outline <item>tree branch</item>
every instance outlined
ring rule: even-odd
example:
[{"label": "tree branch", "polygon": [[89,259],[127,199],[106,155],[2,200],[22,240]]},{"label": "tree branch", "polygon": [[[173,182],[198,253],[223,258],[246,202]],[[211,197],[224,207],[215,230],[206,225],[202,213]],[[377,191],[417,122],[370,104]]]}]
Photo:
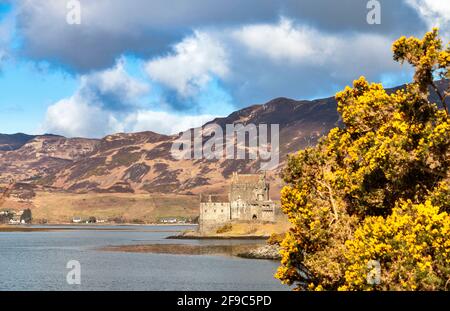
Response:
[{"label": "tree branch", "polygon": [[329,200],[332,207],[333,213],[336,220],[338,220],[339,216],[338,218],[337,207],[334,198],[332,188],[326,183],[318,180],[318,183],[327,188],[329,196]]},{"label": "tree branch", "polygon": [[447,105],[445,102],[446,96],[443,96],[440,92],[438,88],[434,82],[435,81],[431,81],[431,86],[432,86],[434,90],[437,94],[440,100],[447,115],[448,117],[449,115],[449,113]]}]

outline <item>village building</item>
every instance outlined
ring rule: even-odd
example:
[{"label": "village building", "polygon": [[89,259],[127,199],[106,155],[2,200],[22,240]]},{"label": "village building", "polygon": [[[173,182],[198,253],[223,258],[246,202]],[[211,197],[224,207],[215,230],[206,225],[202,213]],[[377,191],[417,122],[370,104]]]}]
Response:
[{"label": "village building", "polygon": [[213,194],[200,196],[200,209],[199,228],[200,232],[204,232],[216,229],[223,225],[232,221],[274,222],[276,205],[270,198],[269,192],[270,186],[267,181],[265,173],[259,174],[243,174],[233,173],[229,190],[228,195]]},{"label": "village building", "polygon": [[176,218],[162,218],[158,221],[161,223],[170,223],[168,224],[178,223],[178,219]]}]

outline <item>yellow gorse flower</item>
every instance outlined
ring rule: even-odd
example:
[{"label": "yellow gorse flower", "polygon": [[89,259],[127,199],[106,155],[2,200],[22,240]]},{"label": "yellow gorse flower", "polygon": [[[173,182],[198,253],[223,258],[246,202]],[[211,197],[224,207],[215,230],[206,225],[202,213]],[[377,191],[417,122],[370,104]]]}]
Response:
[{"label": "yellow gorse flower", "polygon": [[[314,290],[423,290],[444,289],[450,276],[450,146],[450,122],[448,113],[441,104],[429,100],[429,87],[434,85],[433,76],[437,74],[449,78],[450,48],[445,49],[434,28],[421,39],[401,37],[393,45],[394,59],[400,62],[409,62],[416,70],[414,82],[395,92],[389,94],[381,84],[369,83],[363,76],[356,80],[353,85],[336,94],[337,108],[342,118],[343,126],[331,130],[316,147],[305,149],[290,157],[282,175],[286,184],[281,193],[282,209],[293,226],[281,244],[282,261],[275,276],[286,284],[297,284],[297,289]],[[379,280],[375,283],[368,282],[368,275],[373,272],[369,262],[379,262]]]}]

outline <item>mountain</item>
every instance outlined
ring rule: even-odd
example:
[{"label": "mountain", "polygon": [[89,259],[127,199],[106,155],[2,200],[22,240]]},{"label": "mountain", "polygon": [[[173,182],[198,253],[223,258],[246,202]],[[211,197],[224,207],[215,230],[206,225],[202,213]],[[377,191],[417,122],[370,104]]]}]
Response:
[{"label": "mountain", "polygon": [[[1,137],[12,146],[10,151],[0,151],[0,182],[14,179],[76,192],[121,192],[138,193],[157,192],[190,193],[213,192],[226,187],[228,177],[235,171],[243,173],[253,173],[259,170],[260,162],[256,160],[209,160],[205,159],[175,160],[171,154],[171,148],[180,135],[163,135],[151,132],[121,133],[107,136],[102,139],[65,138],[60,136],[47,135],[28,138],[19,136],[14,138]],[[299,101],[286,98],[278,98],[261,105],[254,105],[237,111],[224,118],[217,118],[204,125],[216,124],[225,130],[227,124],[279,124],[280,150],[280,162],[285,161],[287,155],[305,147],[314,145],[320,137],[339,124],[339,118],[334,97],[309,101],[305,100]],[[277,193],[281,185],[279,170],[269,172],[269,178],[274,186],[273,194]],[[439,88],[443,88],[449,84],[438,82]],[[437,98],[435,93],[431,95],[432,99]]]},{"label": "mountain", "polygon": [[26,143],[37,136],[32,135],[29,135],[21,133],[16,133],[18,134],[7,135],[9,134],[0,134],[0,151],[7,151],[16,150],[23,146]]},{"label": "mountain", "polygon": [[[123,133],[111,135],[99,140],[76,138],[68,139],[63,137],[46,135],[33,137],[18,149],[7,151],[0,151],[0,182],[5,182],[11,179],[30,182],[78,192],[92,191],[103,192],[159,192],[196,193],[203,191],[213,191],[226,185],[228,177],[235,171],[244,173],[255,172],[259,169],[259,162],[255,160],[176,160],[171,155],[171,147],[179,135],[161,135],[150,131],[140,133]],[[224,118],[217,118],[207,124],[215,123],[224,128],[226,124],[262,124],[280,124],[280,161],[284,160],[286,154],[315,143],[319,137],[337,124],[338,119],[335,100],[331,98],[309,101],[297,101],[285,98],[277,98],[263,105],[255,105],[235,112]]]},{"label": "mountain", "polygon": [[67,166],[67,165],[80,159],[92,152],[99,141],[94,139],[74,138],[66,138],[61,136],[51,135],[47,135],[33,136],[21,134],[13,135],[2,135],[3,146],[8,146],[9,151],[0,151],[0,182],[6,183],[11,180],[29,182],[41,182],[45,183],[46,178]]},{"label": "mountain", "polygon": [[[245,173],[256,172],[259,168],[259,162],[255,160],[209,160],[205,159],[179,160],[173,158],[171,154],[171,147],[179,135],[166,136],[150,132],[110,135],[100,140],[94,151],[81,159],[69,164],[64,168],[51,176],[51,186],[74,191],[127,192],[162,192],[195,193],[206,191],[214,191],[225,186],[228,178],[234,171]],[[330,98],[311,101],[297,101],[285,98],[279,98],[262,105],[255,105],[235,112],[225,118],[217,118],[207,124],[215,123],[225,129],[226,124],[262,124],[280,124],[280,160],[284,160],[286,155],[308,145],[315,144],[318,138],[338,123],[338,116],[334,99]]]}]

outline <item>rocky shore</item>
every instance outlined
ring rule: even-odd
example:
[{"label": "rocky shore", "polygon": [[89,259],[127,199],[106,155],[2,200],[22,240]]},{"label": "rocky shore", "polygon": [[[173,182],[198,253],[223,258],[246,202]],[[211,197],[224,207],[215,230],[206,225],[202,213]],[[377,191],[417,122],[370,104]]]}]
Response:
[{"label": "rocky shore", "polygon": [[178,235],[169,236],[165,239],[173,239],[200,240],[266,240],[270,237],[269,236],[265,236],[245,235],[230,236],[222,235],[196,235],[192,234],[186,235],[180,234]]},{"label": "rocky shore", "polygon": [[224,255],[235,256],[243,258],[254,259],[278,260],[282,257],[279,254],[279,246],[273,245],[260,245],[252,243],[253,244],[223,245],[194,245],[172,244],[158,244],[136,245],[109,246],[98,249],[104,251],[127,252],[150,253],[157,253],[174,254],[178,255],[182,254],[189,255]]},{"label": "rocky shore", "polygon": [[246,253],[258,247],[258,245],[253,243],[248,244],[226,245],[201,245],[179,244],[155,244],[133,245],[109,246],[98,249],[104,251],[127,252],[146,253],[173,254],[176,255],[221,255],[238,256],[242,253]]},{"label": "rocky shore", "polygon": [[281,258],[280,251],[280,247],[277,245],[266,245],[259,247],[250,249],[244,252],[238,254],[238,256],[244,258],[259,259],[280,260]]}]

